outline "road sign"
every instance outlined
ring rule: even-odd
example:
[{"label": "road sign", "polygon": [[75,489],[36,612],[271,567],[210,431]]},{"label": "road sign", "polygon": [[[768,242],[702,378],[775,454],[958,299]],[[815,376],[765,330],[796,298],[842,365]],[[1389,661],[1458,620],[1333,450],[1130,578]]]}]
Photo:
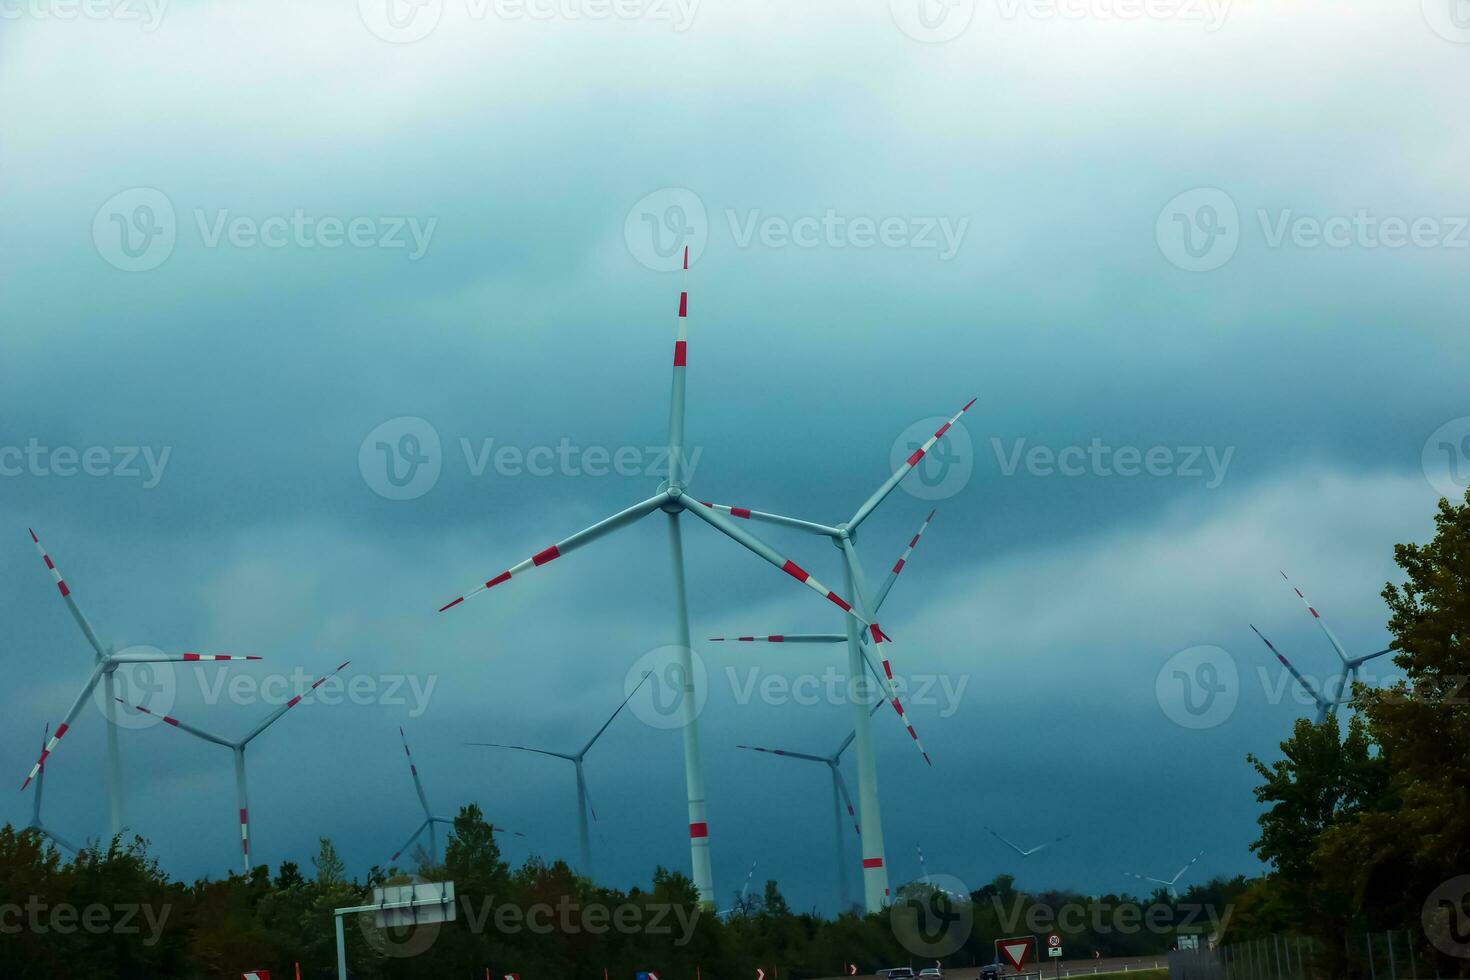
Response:
[{"label": "road sign", "polygon": [[1063,951],[1060,946],[1048,947],[1048,955],[1054,958],[1058,958],[1063,955]]},{"label": "road sign", "polygon": [[999,939],[994,942],[998,958],[1002,958],[1016,970],[1021,971],[1027,961],[1035,956],[1035,938],[1031,936],[1004,939]]},{"label": "road sign", "polygon": [[1056,933],[1048,934],[1047,941],[1048,948],[1060,948],[1062,944],[1062,937]]},{"label": "road sign", "polygon": [[856,964],[848,964],[848,975],[853,976],[857,976],[857,968]]},{"label": "road sign", "polygon": [[245,971],[242,975],[244,980],[270,980],[270,976],[269,971],[260,970],[258,971]]},{"label": "road sign", "polygon": [[413,925],[422,925],[455,920],[456,914],[454,882],[450,881],[374,888],[375,924],[380,928],[406,927]]}]

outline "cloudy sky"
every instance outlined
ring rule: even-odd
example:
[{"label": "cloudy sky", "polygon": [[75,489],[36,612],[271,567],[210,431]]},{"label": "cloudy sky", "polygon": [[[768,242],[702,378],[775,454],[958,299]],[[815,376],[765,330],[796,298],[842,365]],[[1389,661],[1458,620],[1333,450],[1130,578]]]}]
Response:
[{"label": "cloudy sky", "polygon": [[[1031,885],[1116,890],[1126,868],[1165,878],[1203,847],[1202,874],[1257,871],[1247,751],[1271,754],[1304,708],[1248,628],[1254,622],[1315,678],[1330,678],[1336,658],[1277,572],[1291,572],[1355,653],[1381,649],[1393,543],[1428,536],[1435,499],[1470,480],[1466,85],[1470,35],[1448,2],[1297,3],[962,0],[952,3],[505,2],[101,3],[82,12],[55,0],[0,1],[0,338],[0,607],[7,678],[0,770],[19,782],[89,673],[90,654],[25,533],[35,526],[106,642],[264,656],[262,663],[127,677],[140,698],[229,737],[243,733],[287,696],[290,681],[351,659],[348,687],[291,712],[249,750],[255,857],[302,860],[329,834],[358,873],[386,860],[420,818],[395,729],[404,726],[438,812],[472,799],[527,838],[507,843],[509,857],[576,855],[571,767],[463,746],[484,739],[575,749],[619,702],[640,658],[672,640],[666,533],[651,520],[440,617],[434,610],[463,589],[657,488],[681,244],[692,246],[688,427],[697,495],[832,522],[843,521],[885,476],[909,429],[979,397],[940,461],[893,495],[863,529],[863,558],[876,581],[932,506],[939,513],[883,613],[934,768],[924,768],[890,713],[875,721],[888,859],[896,883],[927,865],[977,886],[1004,871]],[[835,907],[829,788],[820,770],[736,750],[740,742],[828,752],[850,729],[850,709],[830,698],[760,694],[844,668],[836,649],[697,644],[709,694],[701,716],[716,886],[727,897],[753,861],[801,907]],[[680,740],[645,709],[621,716],[589,758],[599,876],[623,887],[688,863]],[[167,727],[124,720],[127,816],[178,876],[221,875],[238,863],[229,753]],[[833,608],[702,525],[684,522],[694,635],[840,630]],[[48,768],[46,822],[73,839],[106,832],[104,717],[87,707]],[[768,527],[759,531],[833,585],[841,567],[826,541]],[[1020,866],[981,826],[1029,843],[1067,832],[1073,840]],[[1205,717],[1190,713],[1176,672],[1225,685]],[[31,798],[0,792],[0,820],[28,821]]]}]

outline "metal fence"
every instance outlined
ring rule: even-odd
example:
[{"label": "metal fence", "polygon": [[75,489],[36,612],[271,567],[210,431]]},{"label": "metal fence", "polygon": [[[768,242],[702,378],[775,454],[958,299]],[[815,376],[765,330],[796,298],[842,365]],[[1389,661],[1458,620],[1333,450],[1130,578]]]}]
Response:
[{"label": "metal fence", "polygon": [[1348,935],[1340,949],[1328,949],[1321,941],[1303,936],[1279,935],[1228,943],[1213,949],[1174,952],[1169,955],[1170,980],[1442,980],[1440,958],[1421,934],[1408,930],[1389,930]]}]

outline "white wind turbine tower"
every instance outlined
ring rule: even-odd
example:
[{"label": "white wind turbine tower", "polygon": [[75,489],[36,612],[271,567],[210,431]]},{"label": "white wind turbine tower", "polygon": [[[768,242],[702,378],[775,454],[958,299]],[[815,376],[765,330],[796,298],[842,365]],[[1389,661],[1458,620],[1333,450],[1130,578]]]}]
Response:
[{"label": "white wind turbine tower", "polygon": [[[51,840],[73,854],[77,853],[77,848],[48,828],[43,824],[41,813],[45,773],[45,769],[43,765],[36,776],[33,798],[33,809],[32,818],[27,828],[35,831]],[[49,733],[49,725],[43,731],[42,749],[44,751]]]},{"label": "white wind turbine tower", "polygon": [[983,828],[999,841],[1015,852],[1024,859],[1048,847],[1069,839],[1071,835],[1067,834],[1026,849],[1023,849],[987,826]]},{"label": "white wind turbine tower", "polygon": [[584,765],[586,755],[652,674],[651,670],[646,672],[638,683],[601,727],[582,747],[578,752],[570,754],[515,744],[476,742],[465,743],[473,746],[502,748],[539,754],[572,762],[575,768],[578,802],[580,862],[579,873],[590,881],[594,876],[588,819],[589,812],[594,822],[597,818],[587,786]]},{"label": "white wind turbine tower", "polygon": [[1202,849],[1170,879],[1165,880],[1141,875],[1127,871],[1123,872],[1125,876],[1152,883],[1162,886],[1173,899],[1178,897],[1176,886],[1182,877],[1199,859],[1206,852]]},{"label": "white wind turbine tower", "polygon": [[[405,843],[390,857],[390,862],[397,861],[401,854],[408,850],[425,830],[428,829],[430,842],[428,855],[431,863],[438,861],[437,835],[433,825],[440,824],[453,827],[453,819],[432,814],[416,765],[413,760],[403,729],[400,726],[399,731],[417,794],[425,816],[424,820]],[[525,837],[522,833],[492,826],[492,833],[511,833],[517,837]]]},{"label": "white wind turbine tower", "polygon": [[28,529],[32,541],[54,580],[60,594],[94,652],[94,671],[62,721],[44,744],[39,757],[21,787],[23,792],[38,775],[46,761],[69,730],[99,682],[104,685],[111,816],[111,837],[122,834],[124,823],[123,790],[114,703],[117,699],[115,673],[119,667],[133,664],[152,663],[260,660],[259,656],[234,656],[191,653],[165,653],[161,651],[118,651],[115,645],[104,645],[80,608],[72,592],[54,562],[41,544],[33,529]]},{"label": "white wind turbine tower", "polygon": [[[853,742],[857,733],[853,731],[849,733],[843,741],[831,755],[823,756],[780,749],[769,748],[740,744],[737,748],[803,761],[823,764],[828,767],[832,784],[834,815],[834,832],[841,908],[844,913],[853,907],[849,887],[843,812],[844,808],[856,834],[861,838],[861,830],[856,821],[857,815],[840,769],[841,757]],[[870,714],[882,707],[883,702],[878,700]]]},{"label": "white wind turbine tower", "polygon": [[[525,574],[658,510],[665,514],[671,545],[673,629],[682,675],[688,679],[680,700],[693,880],[704,908],[713,911],[715,892],[712,877],[704,778],[692,685],[693,673],[680,519],[685,513],[694,515],[830,601],[856,620],[848,626],[856,647],[859,622],[870,630],[879,651],[890,639],[869,616],[817,581],[802,567],[716,511],[691,499],[686,491],[689,478],[685,457],[685,374],[687,363],[688,282],[680,293],[673,358],[668,433],[669,476],[654,495],[553,544],[492,577],[441,607],[440,613],[459,605],[466,599]],[[859,512],[859,522],[934,443],[932,438]],[[686,281],[689,259],[687,246],[682,257]],[[895,696],[892,702],[902,718],[902,705]],[[918,745],[917,735],[910,724],[907,729]],[[866,727],[867,713],[858,709]]]},{"label": "white wind turbine tower", "polygon": [[[892,684],[892,668],[880,649],[888,637],[877,625],[877,614],[935,513],[931,510],[870,602],[867,598],[867,588],[855,547],[856,528],[974,403],[973,399],[912,454],[858,510],[850,521],[834,527],[746,508],[706,503],[708,508],[730,513],[733,517],[765,521],[831,537],[845,557],[845,588],[853,595],[863,616],[872,622],[867,630],[858,631],[849,619],[846,633],[786,634],[752,635],[733,638],[739,642],[847,643],[849,677],[863,677],[864,661],[885,686],[896,710],[907,726],[907,720]],[[865,909],[870,913],[880,911],[890,896],[878,796],[876,762],[871,743],[869,713],[863,710],[863,698],[854,701],[859,777],[859,815],[862,829]],[[865,650],[870,638],[877,644],[884,671],[878,674]],[[908,725],[909,734],[918,742],[912,726]]]},{"label": "white wind turbine tower", "polygon": [[246,780],[245,750],[252,741],[328,679],[346,667],[351,661],[343,661],[334,671],[315,680],[306,692],[296,695],[266,716],[264,720],[240,740],[232,740],[209,732],[168,715],[161,715],[143,706],[130,705],[134,710],[159,718],[167,724],[191,734],[203,740],[229,749],[233,752],[237,791],[239,824],[242,848],[242,865],[244,875],[248,877],[251,871],[250,848],[251,841]]}]

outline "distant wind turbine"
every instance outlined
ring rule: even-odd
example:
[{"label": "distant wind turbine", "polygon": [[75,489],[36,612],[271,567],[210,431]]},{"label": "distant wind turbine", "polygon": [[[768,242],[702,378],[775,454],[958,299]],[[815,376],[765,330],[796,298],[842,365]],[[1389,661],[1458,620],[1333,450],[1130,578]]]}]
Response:
[{"label": "distant wind turbine", "polygon": [[1182,877],[1199,859],[1206,852],[1202,849],[1170,879],[1166,880],[1149,877],[1130,872],[1122,872],[1126,876],[1163,886],[1170,896],[1177,898],[1176,885]]},{"label": "distant wind turbine", "polygon": [[123,832],[124,820],[123,788],[114,703],[117,699],[115,672],[121,666],[146,663],[259,660],[259,656],[235,656],[187,652],[171,653],[126,650],[119,652],[116,646],[104,644],[80,608],[71,589],[33,529],[27,529],[33,543],[52,576],[62,598],[94,652],[95,666],[90,678],[59,725],[43,746],[39,757],[20,788],[24,791],[37,776],[49,756],[53,754],[98,684],[103,683],[105,693],[104,706],[108,755],[109,790],[111,809],[111,835],[115,837]]},{"label": "distant wind turbine", "polygon": [[1063,835],[1027,849],[1022,848],[987,826],[983,828],[999,841],[1004,844],[1024,859],[1048,847],[1066,840],[1070,838],[1071,834]]},{"label": "distant wind turbine", "polygon": [[[856,813],[840,769],[840,761],[843,754],[854,742],[856,735],[854,731],[849,733],[832,755],[823,756],[780,749],[767,748],[748,745],[736,745],[739,748],[799,760],[823,764],[829,768],[832,783],[835,823],[834,834],[841,906],[844,912],[853,907],[849,889],[843,812],[844,806],[856,834],[860,837],[861,831],[856,819]],[[874,705],[870,715],[877,712],[885,703],[880,700]]]},{"label": "distant wind turbine", "polygon": [[1339,684],[1338,698],[1340,703],[1345,703],[1350,700],[1352,684],[1356,681],[1360,668],[1367,662],[1392,652],[1392,647],[1355,658],[1351,657],[1317,610],[1298,587],[1293,584],[1284,571],[1280,575],[1287,581],[1324,634],[1342,662],[1345,672],[1343,683]]},{"label": "distant wind turbine", "polygon": [[[408,850],[427,828],[429,835],[429,844],[428,855],[431,863],[438,862],[437,836],[434,827],[435,823],[453,827],[453,819],[432,815],[416,764],[415,765],[403,730],[400,726],[399,731],[417,794],[425,816],[424,820],[405,843],[391,856],[390,862],[397,861],[401,854]],[[525,837],[522,833],[507,830],[492,825],[492,833],[509,832],[518,837]]]},{"label": "distant wind turbine", "polygon": [[744,915],[749,911],[749,899],[748,895],[757,863],[753,861],[742,888],[738,894],[732,907],[717,914],[727,918],[737,913]]},{"label": "distant wind turbine", "polygon": [[580,861],[579,873],[590,880],[594,877],[589,827],[587,817],[590,812],[593,821],[597,819],[587,786],[584,765],[586,755],[642,686],[654,672],[650,670],[645,673],[638,683],[619,706],[578,752],[569,754],[515,744],[471,742],[465,744],[483,747],[495,747],[528,752],[565,760],[573,763],[575,768],[578,798]]},{"label": "distant wind turbine", "polygon": [[245,762],[245,750],[252,741],[327,680],[349,665],[350,661],[343,661],[332,673],[316,679],[307,691],[293,697],[270,713],[265,719],[241,739],[231,740],[186,723],[168,715],[160,715],[139,704],[130,706],[136,711],[160,718],[167,724],[204,740],[230,749],[233,754],[237,788],[238,816],[242,848],[242,864],[244,875],[248,877],[251,871],[250,850],[251,840]]},{"label": "distant wind turbine", "polygon": [[[77,853],[77,848],[48,828],[44,826],[41,815],[45,770],[43,765],[36,776],[33,798],[33,808],[32,817],[27,829],[35,830],[40,834],[50,839],[64,849],[73,854]],[[49,724],[43,731],[42,749],[44,750],[49,732]]]}]

